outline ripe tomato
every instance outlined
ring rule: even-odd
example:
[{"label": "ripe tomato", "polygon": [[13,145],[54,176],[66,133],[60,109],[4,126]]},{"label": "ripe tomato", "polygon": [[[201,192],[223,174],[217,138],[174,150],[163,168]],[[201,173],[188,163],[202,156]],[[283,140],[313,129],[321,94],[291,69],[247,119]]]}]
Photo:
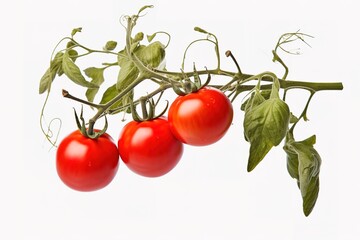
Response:
[{"label": "ripe tomato", "polygon": [[108,185],[112,180],[116,174],[118,168],[119,158],[117,147],[113,140],[106,132],[96,139],[91,139],[84,136],[82,134],[78,129],[62,140],[57,149],[56,162],[57,171],[60,178],[66,185],[75,190],[82,191],[92,191],[100,189]]},{"label": "ripe tomato", "polygon": [[196,146],[202,146],[211,144],[217,141],[223,137],[232,123],[233,115],[233,109],[230,101],[220,90],[209,87],[204,87],[196,92],[177,97],[171,105],[169,109],[168,116],[171,130],[175,136],[177,138],[184,143]]},{"label": "ripe tomato", "polygon": [[167,118],[161,117],[155,119],[141,122],[131,121],[123,128],[118,141],[118,146],[120,157],[130,170],[142,176],[149,177],[158,177],[167,173],[175,167],[181,158],[183,151],[183,145],[179,140],[175,138],[170,130]]}]

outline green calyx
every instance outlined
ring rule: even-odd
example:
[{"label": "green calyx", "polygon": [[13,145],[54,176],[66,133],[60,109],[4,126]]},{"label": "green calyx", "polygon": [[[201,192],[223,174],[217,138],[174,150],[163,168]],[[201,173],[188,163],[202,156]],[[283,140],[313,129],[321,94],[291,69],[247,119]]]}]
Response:
[{"label": "green calyx", "polygon": [[202,88],[208,85],[211,79],[211,77],[210,73],[206,70],[208,75],[206,81],[203,85],[202,83],[199,74],[196,69],[195,64],[194,66],[193,78],[194,80],[193,81],[187,76],[183,70],[181,70],[182,72],[183,78],[179,81],[173,81],[173,80],[170,82],[174,91],[177,95],[182,96],[186,95],[190,93],[196,92]]},{"label": "green calyx", "polygon": [[93,131],[95,130],[91,127],[92,128],[86,128],[86,125],[85,120],[83,116],[83,108],[81,108],[80,118],[78,116],[75,109],[74,108],[74,113],[77,125],[80,132],[86,137],[92,139],[96,139],[100,137],[101,135],[105,133],[108,127],[108,124],[106,116],[105,117],[105,124],[103,129],[99,131]]},{"label": "green calyx", "polygon": [[130,103],[130,107],[133,120],[137,121],[138,122],[149,121],[157,118],[163,115],[166,111],[168,107],[168,101],[166,101],[166,106],[162,112],[160,114],[156,115],[155,113],[155,109],[158,103],[158,100],[156,103],[153,99],[153,98],[148,99],[146,98],[141,98],[139,102],[140,102],[142,113],[142,117],[139,115],[136,109],[135,103],[132,100]]},{"label": "green calyx", "polygon": [[[272,149],[285,142],[284,148],[287,158],[287,168],[291,177],[296,179],[303,201],[303,212],[308,217],[315,205],[319,190],[319,174],[321,162],[320,156],[314,147],[315,141],[315,135],[301,141],[296,141],[293,135],[294,129],[302,120],[308,121],[307,112],[310,102],[317,91],[332,90],[343,90],[342,82],[311,82],[287,79],[289,69],[281,58],[279,51],[298,56],[298,50],[292,51],[284,47],[297,41],[307,44],[305,39],[312,36],[298,32],[282,34],[273,51],[273,61],[282,65],[284,69],[283,75],[279,78],[273,73],[268,71],[257,74],[248,74],[242,71],[239,64],[229,49],[224,55],[231,58],[235,64],[235,71],[225,69],[220,58],[219,42],[215,35],[199,27],[193,29],[198,32],[205,35],[191,42],[185,50],[182,58],[181,71],[169,71],[166,67],[167,48],[171,38],[168,33],[161,31],[148,35],[141,32],[134,34],[133,30],[137,21],[141,19],[153,5],[148,5],[143,7],[134,15],[123,17],[126,34],[124,41],[105,40],[102,49],[95,49],[87,47],[75,38],[83,28],[74,28],[70,35],[61,39],[52,52],[50,60],[45,72],[41,77],[38,89],[40,95],[46,93],[46,98],[41,111],[40,120],[41,130],[54,147],[59,134],[53,134],[52,126],[53,120],[61,120],[58,118],[51,120],[48,125],[45,121],[45,109],[53,81],[58,77],[63,76],[69,81],[84,89],[86,99],[71,95],[68,91],[63,90],[64,97],[86,105],[97,112],[85,123],[82,108],[80,118],[74,110],[77,125],[82,134],[91,139],[96,139],[107,131],[108,124],[106,114],[131,113],[134,121],[140,122],[153,120],[163,115],[169,106],[167,101],[165,109],[159,114],[155,114],[157,105],[163,93],[171,88],[177,94],[181,96],[196,92],[210,83],[212,76],[224,78],[225,82],[210,86],[223,92],[236,107],[235,99],[241,94],[249,92],[240,108],[244,113],[244,120],[243,124],[245,140],[249,143],[248,162],[247,171],[253,171]],[[215,68],[209,69],[197,70],[194,65],[192,71],[184,71],[185,60],[190,47],[203,42],[209,43],[214,47],[216,64]],[[309,91],[310,95],[302,112],[296,116],[292,112],[286,97],[291,94],[292,89]],[[80,59],[85,59],[92,54],[99,54],[106,57],[106,63],[102,60],[95,65],[90,65],[83,68],[78,63]],[[144,82],[158,85],[139,98],[138,85]],[[94,126],[97,120],[105,116],[105,127],[101,130],[95,130]],[[165,34],[169,40],[164,44],[160,41],[153,41],[158,34]],[[107,70],[117,68],[117,78],[108,77]],[[205,84],[201,82],[200,76],[207,78]],[[125,41],[125,46],[117,45]],[[250,83],[257,80],[257,84]]]}]

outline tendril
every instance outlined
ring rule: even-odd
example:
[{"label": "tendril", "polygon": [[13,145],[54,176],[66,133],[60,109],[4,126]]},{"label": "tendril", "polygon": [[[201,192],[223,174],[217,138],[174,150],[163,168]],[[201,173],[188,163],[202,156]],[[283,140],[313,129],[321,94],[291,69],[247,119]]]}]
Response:
[{"label": "tendril", "polygon": [[[47,94],[41,110],[40,117],[40,127],[46,139],[52,146],[56,148],[57,147],[56,143],[57,143],[58,138],[62,125],[62,120],[59,118],[52,118],[48,125],[46,122],[44,111],[45,113],[45,107],[46,107],[50,92],[50,89]],[[53,133],[52,127],[55,121],[58,121],[59,125],[58,129],[56,130],[56,134]]]},{"label": "tendril", "polygon": [[299,32],[301,30],[299,30],[293,33],[286,33],[280,36],[279,40],[278,41],[274,50],[276,52],[278,48],[287,53],[293,55],[299,55],[300,53],[300,48],[298,48],[294,50],[288,50],[282,46],[296,41],[299,40],[301,41],[308,46],[311,47],[307,42],[305,39],[305,37],[311,38],[315,38],[314,37],[308,34],[303,33]]}]

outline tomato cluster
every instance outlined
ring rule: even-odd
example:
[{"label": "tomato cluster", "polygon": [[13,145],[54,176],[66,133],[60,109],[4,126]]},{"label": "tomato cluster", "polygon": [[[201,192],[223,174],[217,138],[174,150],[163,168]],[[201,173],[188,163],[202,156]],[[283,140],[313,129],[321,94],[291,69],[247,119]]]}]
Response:
[{"label": "tomato cluster", "polygon": [[222,138],[232,123],[233,113],[232,105],[228,98],[218,89],[207,87],[203,87],[197,91],[186,95],[177,97],[170,107],[168,113],[168,118],[162,116],[157,118],[140,122],[132,121],[125,125],[119,137],[117,146],[109,135],[105,133],[95,139],[84,137],[78,129],[60,142],[57,152],[57,172],[62,181],[71,188],[80,191],[92,191],[100,189],[109,184],[116,174],[119,162],[119,156],[130,170],[142,176],[149,177],[159,177],[171,171],[177,164],[181,158],[183,151],[183,144],[198,146],[204,146],[214,143]]}]

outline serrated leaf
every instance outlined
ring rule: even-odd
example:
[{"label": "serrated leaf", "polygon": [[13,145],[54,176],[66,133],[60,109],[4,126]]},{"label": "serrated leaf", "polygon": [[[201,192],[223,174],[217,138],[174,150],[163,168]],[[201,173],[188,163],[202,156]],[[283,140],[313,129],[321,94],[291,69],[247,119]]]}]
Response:
[{"label": "serrated leaf", "polygon": [[104,50],[107,51],[111,51],[115,49],[117,45],[117,42],[115,41],[108,41],[104,47]]},{"label": "serrated leaf", "polygon": [[284,149],[287,154],[287,161],[288,169],[290,176],[296,179],[302,195],[303,201],[303,211],[306,217],[310,214],[314,207],[318,197],[319,189],[319,177],[321,162],[321,158],[317,151],[313,147],[316,141],[315,134],[309,138],[299,142],[295,141],[291,135],[287,140]]},{"label": "serrated leaf", "polygon": [[[250,172],[260,163],[273,146],[277,146],[286,135],[288,128],[290,116],[290,111],[287,104],[278,98],[272,98],[263,101],[257,105],[249,107],[245,113],[244,126],[244,133],[247,140],[251,143],[247,170]],[[254,95],[262,97],[259,93]]]},{"label": "serrated leaf", "polygon": [[51,61],[50,66],[42,77],[40,81],[39,88],[39,94],[41,94],[49,90],[52,83],[57,73],[58,73],[59,75],[62,70],[62,66],[61,68],[63,54],[62,52],[58,52],[55,56],[53,60]]},{"label": "serrated leaf", "polygon": [[73,61],[70,56],[68,51],[66,51],[63,56],[62,64],[62,68],[66,76],[75,83],[81,86],[89,88],[98,88],[98,86],[96,84],[86,81],[79,68]]},{"label": "serrated leaf", "polygon": [[[92,83],[98,85],[96,86],[100,86],[104,81],[104,72],[105,68],[101,68],[91,67],[84,70],[84,71],[86,75],[87,76],[92,79],[91,82]],[[89,102],[93,102],[96,95],[99,89],[97,88],[92,88],[94,89],[89,89],[86,91],[86,95],[87,99]]]}]

